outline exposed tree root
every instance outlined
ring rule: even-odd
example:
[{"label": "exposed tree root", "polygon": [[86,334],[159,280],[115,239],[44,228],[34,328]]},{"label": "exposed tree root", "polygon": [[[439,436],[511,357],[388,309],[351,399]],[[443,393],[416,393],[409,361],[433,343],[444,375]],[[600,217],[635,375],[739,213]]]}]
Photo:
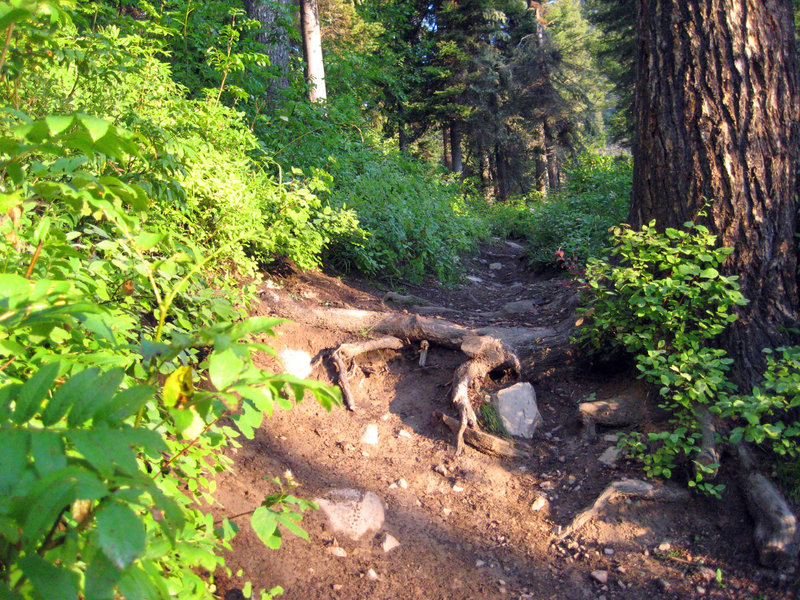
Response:
[{"label": "exposed tree root", "polygon": [[356,409],[356,405],[350,388],[348,379],[350,371],[349,361],[354,361],[355,357],[363,353],[381,349],[392,349],[399,350],[403,348],[403,341],[393,336],[386,336],[381,338],[372,340],[367,340],[359,342],[342,344],[331,354],[331,358],[337,368],[339,379],[339,383],[345,404],[351,411]]},{"label": "exposed tree root", "polygon": [[579,530],[589,521],[597,516],[608,505],[610,501],[618,497],[630,497],[653,501],[661,501],[672,502],[689,500],[690,494],[686,489],[650,483],[642,480],[624,479],[612,483],[601,493],[592,505],[577,515],[568,526],[563,529],[556,537],[557,540],[562,540]]},{"label": "exposed tree root", "polygon": [[786,568],[795,566],[800,545],[800,534],[796,518],[783,496],[774,484],[758,471],[752,456],[744,444],[738,443],[735,448],[739,461],[742,489],[747,502],[748,509],[756,524],[754,537],[760,563],[764,566],[772,568]]},{"label": "exposed tree root", "polygon": [[487,375],[494,370],[508,370],[518,377],[530,377],[571,362],[569,335],[572,324],[567,322],[553,328],[509,328],[489,327],[473,330],[445,320],[400,312],[381,312],[311,307],[297,303],[270,290],[264,291],[271,296],[270,306],[281,316],[312,325],[363,334],[367,333],[388,336],[395,341],[387,342],[388,337],[360,344],[345,344],[334,352],[332,356],[339,372],[339,379],[347,406],[354,410],[355,403],[347,382],[347,359],[366,351],[380,347],[395,347],[399,340],[433,343],[463,352],[468,358],[454,373],[451,400],[459,412],[461,424],[457,433],[456,454],[462,453],[467,429],[478,430],[478,422],[469,397],[479,393]]},{"label": "exposed tree root", "polygon": [[700,449],[694,460],[696,465],[700,465],[705,468],[694,467],[696,472],[702,470],[703,478],[709,480],[713,480],[717,476],[720,458],[719,452],[716,445],[717,431],[712,415],[706,406],[698,406],[694,412],[698,424],[701,430],[701,442]]},{"label": "exposed tree root", "polygon": [[[514,443],[490,434],[474,429],[465,429],[463,438],[466,443],[483,453],[503,458],[526,458],[531,456],[532,452],[530,447],[524,444],[518,442]],[[456,434],[461,428],[462,422],[442,413],[434,411],[434,418],[440,420]]]}]

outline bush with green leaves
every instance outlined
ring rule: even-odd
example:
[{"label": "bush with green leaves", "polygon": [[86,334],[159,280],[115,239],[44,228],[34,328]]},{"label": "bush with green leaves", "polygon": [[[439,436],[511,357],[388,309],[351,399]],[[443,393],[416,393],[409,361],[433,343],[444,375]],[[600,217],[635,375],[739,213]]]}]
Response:
[{"label": "bush with green leaves", "polygon": [[[0,120],[0,451],[0,596],[11,599],[46,598],[99,600],[121,596],[131,600],[214,598],[214,572],[225,567],[221,554],[237,531],[235,521],[211,516],[216,473],[232,467],[225,451],[241,434],[250,437],[275,406],[288,409],[308,391],[326,408],[341,404],[340,393],[320,383],[262,371],[253,365],[253,352],[271,352],[264,343],[280,320],[246,317],[254,287],[240,285],[224,267],[248,236],[221,236],[218,228],[163,217],[166,205],[183,217],[190,213],[192,160],[209,162],[203,153],[218,152],[222,163],[240,149],[187,144],[183,122],[156,113],[160,106],[190,111],[162,80],[163,105],[151,96],[144,73],[166,76],[156,62],[137,62],[146,42],[117,37],[115,31],[78,35],[62,3],[18,1],[0,4],[0,25],[10,42],[6,63],[0,59],[0,77],[18,84],[2,87],[10,105]],[[249,523],[268,548],[278,547],[284,530],[305,537],[299,521],[311,503],[292,495],[290,476],[251,510]],[[150,103],[126,120],[123,106],[138,93]],[[101,76],[106,72],[119,84],[111,104]],[[98,44],[96,53],[78,49],[83,44]],[[241,180],[253,166],[242,162]],[[193,106],[214,115],[207,103]],[[110,75],[122,62],[129,69]]]},{"label": "bush with green leaves", "polygon": [[[671,477],[677,456],[693,457],[699,450],[700,432],[695,412],[701,406],[719,412],[717,404],[735,390],[726,377],[731,361],[723,350],[713,347],[712,342],[736,317],[734,308],[745,303],[735,277],[722,275],[719,268],[732,249],[717,246],[716,237],[703,225],[687,222],[682,229],[668,228],[661,234],[652,221],[637,231],[626,226],[613,228],[611,259],[592,259],[588,261],[584,281],[588,306],[582,311],[583,322],[578,340],[594,354],[608,357],[622,349],[634,355],[637,368],[645,379],[659,388],[665,404],[673,416],[674,430],[650,435],[651,448],[645,466],[649,475]],[[703,466],[698,466],[699,479],[689,482],[713,493],[718,490],[702,480]]]}]

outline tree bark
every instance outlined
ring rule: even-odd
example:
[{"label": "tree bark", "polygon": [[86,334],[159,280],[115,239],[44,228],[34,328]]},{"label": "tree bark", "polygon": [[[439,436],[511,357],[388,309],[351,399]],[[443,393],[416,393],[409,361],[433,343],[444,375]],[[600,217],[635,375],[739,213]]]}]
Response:
[{"label": "tree bark", "polygon": [[445,167],[448,171],[452,171],[453,164],[452,161],[452,155],[450,145],[450,130],[448,126],[442,126],[442,157],[443,163]]},{"label": "tree bark", "polygon": [[[279,74],[278,78],[271,82],[269,88],[270,96],[288,87],[288,74],[291,43],[287,29],[276,23],[280,16],[281,9],[275,5],[280,4],[284,10],[288,10],[288,0],[276,0],[269,2],[262,0],[245,0],[244,4],[246,12],[250,18],[257,20],[261,23],[263,30],[256,35],[256,40],[267,48],[266,53],[272,66],[277,67]],[[269,97],[270,104],[274,104]]]},{"label": "tree bark", "polygon": [[309,101],[314,102],[324,102],[327,98],[324,65],[321,41],[321,33],[318,10],[317,0],[299,0],[303,49],[306,65],[306,78],[309,85]]},{"label": "tree bark", "polygon": [[460,125],[456,120],[450,124],[450,142],[452,162],[452,171],[456,173],[462,173],[464,169],[462,153],[462,131]]},{"label": "tree bark", "polygon": [[558,163],[557,149],[555,140],[553,134],[552,128],[547,122],[544,126],[544,132],[546,159],[546,164],[548,179],[548,189],[554,192],[560,190],[560,171]]},{"label": "tree bark", "polygon": [[743,293],[750,303],[739,310],[739,319],[730,329],[725,343],[737,366],[732,371],[737,382],[747,390],[763,369],[762,348],[791,343],[787,329],[797,326],[796,246],[796,177],[800,144],[798,64],[791,5],[788,0],[641,0],[638,4],[639,28],[634,159],[634,188],[629,222],[636,228],[655,218],[660,229],[696,219],[709,198],[709,215],[704,221],[723,245],[735,248],[725,264],[726,273],[738,275]]},{"label": "tree bark", "polygon": [[495,174],[496,191],[495,195],[498,200],[504,200],[508,197],[509,190],[508,173],[506,159],[501,145],[499,143],[495,145]]}]

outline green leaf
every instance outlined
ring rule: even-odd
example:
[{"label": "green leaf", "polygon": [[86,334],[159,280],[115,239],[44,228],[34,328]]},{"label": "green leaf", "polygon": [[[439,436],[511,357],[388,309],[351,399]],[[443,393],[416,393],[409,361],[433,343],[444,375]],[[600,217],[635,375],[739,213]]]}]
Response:
[{"label": "green leaf", "polygon": [[66,116],[52,115],[48,115],[45,119],[50,135],[55,136],[61,133],[67,129],[73,124],[75,119],[73,115]]},{"label": "green leaf", "polygon": [[96,551],[87,569],[86,569],[84,594],[85,600],[115,600],[114,588],[121,575],[120,571],[107,557],[103,552]]},{"label": "green leaf", "polygon": [[68,569],[56,566],[45,560],[36,554],[32,554],[19,559],[19,565],[23,573],[28,577],[37,593],[43,599],[78,600],[80,578],[79,574]]},{"label": "green leaf", "polygon": [[107,134],[112,126],[110,122],[99,118],[81,114],[78,118],[81,124],[85,127],[91,138],[95,142]]},{"label": "green leaf", "polygon": [[104,504],[98,511],[96,516],[98,544],[108,559],[120,569],[124,569],[140,556],[145,551],[145,528],[140,518],[126,505],[115,501],[111,501]]},{"label": "green leaf", "polygon": [[250,521],[251,526],[261,541],[268,547],[274,549],[280,546],[281,541],[279,532],[277,528],[277,523],[276,514],[271,510],[264,506],[260,506],[252,513]]},{"label": "green leaf", "polygon": [[29,501],[23,527],[23,534],[27,547],[31,548],[36,545],[39,541],[55,524],[56,520],[63,510],[71,505],[75,498],[76,481],[62,478],[52,482],[43,480],[36,487],[33,493],[29,494]]},{"label": "green leaf", "polygon": [[0,429],[0,496],[10,496],[22,475],[27,465],[27,459],[30,442],[29,432],[21,429]]},{"label": "green leaf", "polygon": [[83,390],[82,398],[74,404],[67,418],[68,426],[73,427],[79,425],[92,418],[96,412],[107,405],[113,397],[124,377],[124,371],[120,368],[116,368],[103,373],[91,382],[91,386]]},{"label": "green leaf", "polygon": [[715,269],[710,267],[703,270],[698,274],[702,278],[709,279],[713,279],[719,277],[719,272]]},{"label": "green leaf", "polygon": [[43,366],[26,382],[25,382],[17,395],[13,417],[14,422],[21,424],[30,420],[38,411],[44,399],[45,399],[57,376],[61,366],[60,362],[57,361]]},{"label": "green leaf", "polygon": [[22,595],[8,588],[4,582],[0,581],[0,600],[26,600]]},{"label": "green leaf", "polygon": [[74,375],[56,390],[42,413],[42,422],[46,427],[54,424],[64,416],[70,408],[82,399],[87,389],[91,388],[95,379],[97,378],[100,372],[99,368],[94,367],[81,371]]},{"label": "green leaf", "polygon": [[220,391],[224,391],[238,379],[244,365],[242,360],[236,355],[232,349],[228,348],[222,351],[215,350],[209,358],[209,374],[212,384]]},{"label": "green leaf", "polygon": [[63,440],[59,434],[55,432],[47,430],[35,430],[31,432],[31,452],[34,462],[34,467],[41,478],[55,471],[66,468],[67,462]]},{"label": "green leaf", "polygon": [[143,252],[149,250],[158,244],[165,236],[166,234],[143,231],[137,237],[135,241],[136,247]]},{"label": "green leaf", "polygon": [[119,581],[118,586],[120,592],[126,600],[151,600],[167,596],[161,596],[145,572],[135,566],[130,566],[122,575]]},{"label": "green leaf", "polygon": [[104,478],[109,478],[118,470],[130,476],[134,476],[138,471],[135,454],[131,447],[133,443],[133,439],[129,430],[119,428],[111,429],[95,427],[89,430],[71,430],[66,434],[75,447],[97,471]]}]

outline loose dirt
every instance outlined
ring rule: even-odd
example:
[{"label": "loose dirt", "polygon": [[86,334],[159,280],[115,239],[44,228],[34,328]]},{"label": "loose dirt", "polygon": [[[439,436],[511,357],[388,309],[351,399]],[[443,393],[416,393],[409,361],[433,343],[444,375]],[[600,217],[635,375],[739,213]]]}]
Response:
[{"label": "loose dirt", "polygon": [[[781,574],[759,569],[752,541],[752,525],[732,471],[722,468],[721,481],[727,485],[721,500],[694,496],[690,503],[657,503],[620,499],[571,538],[555,544],[554,533],[595,500],[610,482],[626,477],[643,477],[639,467],[622,459],[610,468],[597,460],[613,444],[606,429],[591,443],[583,438],[576,405],[584,399],[610,399],[621,393],[643,393],[633,373],[577,369],[559,371],[534,382],[545,424],[531,441],[535,451],[531,459],[498,460],[467,447],[465,454],[454,458],[454,435],[431,415],[434,410],[457,416],[448,401],[450,379],[464,357],[458,352],[431,347],[426,368],[420,367],[416,348],[399,351],[382,351],[360,357],[352,385],[359,410],[334,409],[330,414],[309,398],[290,411],[275,411],[251,440],[232,453],[236,473],[222,475],[218,482],[219,516],[252,511],[277,486],[269,480],[289,470],[300,486],[291,493],[311,499],[341,487],[372,491],[382,499],[386,516],[382,531],[356,542],[336,538],[318,511],[309,511],[303,521],[310,538],[307,542],[286,532],[280,550],[266,550],[249,527],[247,516],[237,519],[241,530],[226,561],[234,574],[241,569],[257,588],[283,587],[286,599],[570,599],[800,598],[798,574]],[[518,248],[498,240],[464,262],[468,279],[461,286],[407,285],[394,291],[418,296],[450,309],[442,317],[472,327],[487,325],[539,326],[559,323],[575,308],[569,279],[527,272]],[[381,300],[385,292],[366,282],[316,273],[293,273],[268,280],[258,314],[273,314],[270,294],[286,294],[311,306],[386,310]],[[274,348],[301,350],[315,357],[355,337],[334,330],[290,323],[279,326]],[[235,598],[242,579],[217,576],[220,597]],[[521,300],[534,301],[534,311],[516,315],[499,314],[504,304]],[[326,360],[319,360],[310,377],[331,383],[335,374]],[[359,443],[367,424],[378,426],[379,442],[376,446]],[[401,544],[386,554],[381,545],[388,533]],[[274,360],[264,355],[261,365],[276,368]]]}]

